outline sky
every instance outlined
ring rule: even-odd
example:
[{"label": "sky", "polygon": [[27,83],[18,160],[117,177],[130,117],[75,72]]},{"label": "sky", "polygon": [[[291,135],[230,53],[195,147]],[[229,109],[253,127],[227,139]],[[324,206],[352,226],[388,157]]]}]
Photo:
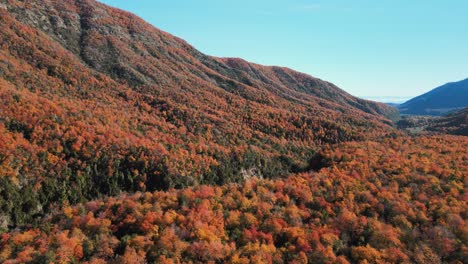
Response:
[{"label": "sky", "polygon": [[403,101],[407,98],[419,95],[445,83],[462,80],[468,77],[468,0],[462,0],[266,0],[139,0],[135,1],[115,0],[99,0],[104,3],[136,14],[155,26],[183,39],[205,54],[221,57],[239,57],[258,64],[285,66],[334,83],[353,95],[383,101]]}]

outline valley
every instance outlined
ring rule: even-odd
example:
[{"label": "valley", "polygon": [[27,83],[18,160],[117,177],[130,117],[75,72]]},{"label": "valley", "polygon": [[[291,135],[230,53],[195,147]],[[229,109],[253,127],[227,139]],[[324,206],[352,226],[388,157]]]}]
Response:
[{"label": "valley", "polygon": [[0,263],[465,263],[468,242],[466,185],[468,173],[467,109],[439,118],[410,116],[397,122],[401,115],[395,107],[353,96],[330,82],[280,66],[264,66],[238,58],[222,58],[205,55],[183,40],[156,28],[135,15],[91,0],[38,1],[0,0]]}]

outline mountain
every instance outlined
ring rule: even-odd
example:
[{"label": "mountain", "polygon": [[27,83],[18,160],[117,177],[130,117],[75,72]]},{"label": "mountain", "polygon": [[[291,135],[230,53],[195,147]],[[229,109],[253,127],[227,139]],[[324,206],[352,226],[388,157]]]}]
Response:
[{"label": "mountain", "polygon": [[442,115],[448,112],[466,107],[468,107],[468,78],[462,81],[449,83],[436,88],[424,94],[414,98],[398,106],[399,109],[402,114],[421,115]]},{"label": "mountain", "polygon": [[388,118],[398,113],[395,108],[351,96],[331,83],[286,68],[263,66],[232,58],[215,58],[201,53],[181,39],[159,30],[132,14],[89,0],[39,1],[0,0],[0,113],[0,171],[2,175],[0,191],[1,225],[5,228],[30,221],[34,215],[40,215],[57,202],[78,203],[106,195],[115,195],[126,192],[164,190],[203,184],[221,184],[241,181],[248,177],[275,178],[315,168],[315,152],[324,144],[375,138],[396,132]]},{"label": "mountain", "polygon": [[447,135],[408,135],[397,130],[389,119],[398,114],[395,108],[351,96],[331,83],[286,68],[260,65],[235,58],[217,58],[202,54],[184,41],[157,29],[131,14],[90,0],[0,0],[0,263],[368,263],[464,263],[467,245],[466,172],[468,168],[468,137]]},{"label": "mountain", "polygon": [[169,91],[173,93],[190,88],[192,90],[207,90],[215,88],[226,91],[256,102],[265,103],[265,98],[276,97],[301,105],[313,103],[325,107],[341,111],[347,108],[353,110],[358,109],[372,114],[393,115],[395,110],[384,105],[356,98],[352,96],[330,83],[282,67],[266,67],[246,62],[240,59],[221,59],[204,55],[182,40],[156,29],[139,18],[120,10],[109,8],[93,1],[65,1],[66,4],[55,1],[42,2],[32,1],[27,8],[19,1],[9,1],[8,10],[16,19],[45,33],[64,48],[71,52],[87,66],[94,70],[107,75],[113,79],[122,82],[141,93],[163,93]]}]

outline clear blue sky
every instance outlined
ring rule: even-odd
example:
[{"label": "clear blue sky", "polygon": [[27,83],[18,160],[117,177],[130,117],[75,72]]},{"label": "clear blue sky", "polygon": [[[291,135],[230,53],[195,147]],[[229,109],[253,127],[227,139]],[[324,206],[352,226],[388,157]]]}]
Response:
[{"label": "clear blue sky", "polygon": [[354,95],[366,97],[397,96],[405,97],[418,95],[447,82],[457,81],[468,77],[468,0],[460,0],[282,0],[139,0],[135,1],[115,0],[101,0],[101,2],[132,12],[159,28],[184,39],[205,54],[222,57],[240,57],[259,64],[285,66],[332,82]]}]

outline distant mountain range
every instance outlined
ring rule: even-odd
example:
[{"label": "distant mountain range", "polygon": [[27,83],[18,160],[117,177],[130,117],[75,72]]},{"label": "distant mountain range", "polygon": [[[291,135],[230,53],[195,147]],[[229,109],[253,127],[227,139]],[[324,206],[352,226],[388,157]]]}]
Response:
[{"label": "distant mountain range", "polygon": [[426,93],[397,106],[401,113],[401,114],[420,115],[432,115],[436,116],[441,115],[467,107],[468,107],[468,77],[467,79],[457,82],[448,83],[432,90]]},{"label": "distant mountain range", "polygon": [[388,105],[396,105],[401,104],[413,98],[412,96],[362,96],[363,99],[384,103]]}]

